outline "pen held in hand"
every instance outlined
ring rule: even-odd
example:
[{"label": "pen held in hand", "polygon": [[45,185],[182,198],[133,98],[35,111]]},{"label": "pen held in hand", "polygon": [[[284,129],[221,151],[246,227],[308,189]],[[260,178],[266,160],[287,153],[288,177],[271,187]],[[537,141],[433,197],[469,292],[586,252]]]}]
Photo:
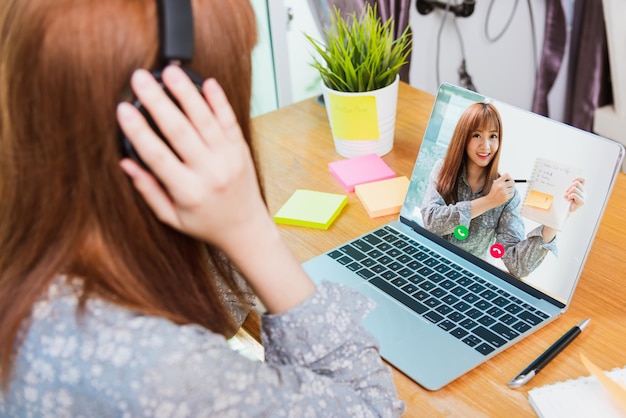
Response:
[{"label": "pen held in hand", "polygon": [[544,367],[566,347],[583,331],[590,321],[591,319],[587,318],[576,325],[567,332],[560,338],[542,354],[508,383],[508,386],[512,388],[517,388],[522,386],[529,381]]}]

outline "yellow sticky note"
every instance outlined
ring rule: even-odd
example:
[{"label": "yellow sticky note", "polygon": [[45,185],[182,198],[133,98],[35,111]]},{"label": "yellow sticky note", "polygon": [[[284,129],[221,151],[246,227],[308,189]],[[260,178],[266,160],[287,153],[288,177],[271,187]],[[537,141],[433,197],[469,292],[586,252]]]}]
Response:
[{"label": "yellow sticky note", "polygon": [[608,377],[603,370],[590,361],[587,357],[580,353],[581,360],[587,369],[602,385],[608,392],[613,400],[617,403],[624,413],[626,413],[626,387],[621,382],[617,382]]},{"label": "yellow sticky note", "polygon": [[552,205],[553,199],[553,195],[548,194],[537,191],[538,190],[531,189],[529,192],[524,204],[528,206],[533,207],[540,209],[548,210]]},{"label": "yellow sticky note", "polygon": [[340,213],[343,208],[347,203],[347,197],[343,195],[300,189],[295,191],[274,216],[274,221],[279,224],[286,224],[316,228],[323,229],[328,229]]},{"label": "yellow sticky note", "polygon": [[332,123],[333,135],[337,138],[347,140],[378,140],[380,137],[375,96],[345,96],[329,93],[329,106]]},{"label": "yellow sticky note", "polygon": [[359,198],[371,218],[399,213],[405,198],[409,185],[409,181],[407,177],[404,176],[355,186],[355,193]]}]

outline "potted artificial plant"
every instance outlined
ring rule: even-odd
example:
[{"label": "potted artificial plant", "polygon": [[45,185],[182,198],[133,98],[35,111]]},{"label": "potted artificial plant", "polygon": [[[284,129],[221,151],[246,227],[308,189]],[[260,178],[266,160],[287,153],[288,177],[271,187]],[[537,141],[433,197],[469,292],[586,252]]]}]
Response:
[{"label": "potted artificial plant", "polygon": [[317,53],[311,65],[319,71],[322,81],[322,89],[337,152],[341,155],[349,158],[372,153],[382,156],[391,150],[393,143],[400,68],[408,61],[411,47],[411,38],[407,28],[397,39],[393,40],[394,28],[393,18],[384,22],[377,16],[376,9],[367,4],[360,14],[353,13],[343,17],[338,9],[334,9],[330,26],[325,32],[326,42],[322,43],[306,35]]}]

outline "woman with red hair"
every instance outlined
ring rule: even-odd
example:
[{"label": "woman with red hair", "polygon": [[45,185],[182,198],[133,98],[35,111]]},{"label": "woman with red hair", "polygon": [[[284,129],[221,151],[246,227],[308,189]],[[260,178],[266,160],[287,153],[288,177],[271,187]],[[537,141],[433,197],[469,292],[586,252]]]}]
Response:
[{"label": "woman with red hair", "polygon": [[[162,70],[162,81],[181,108],[177,108],[147,69],[161,69],[158,14],[165,2],[175,13],[187,0],[3,0],[0,4],[0,314],[0,417],[50,417],[353,416],[400,416],[405,408],[397,396],[390,368],[381,361],[376,340],[360,325],[372,302],[342,286],[312,283],[287,247],[266,208],[255,165],[250,130],[251,56],[256,40],[255,14],[248,0],[191,0],[193,57],[183,64],[202,79],[200,90],[174,62]],[[268,311],[261,317],[265,361],[252,361],[231,349],[227,341],[237,331],[242,318],[233,312],[252,310],[251,289]],[[130,100],[133,94],[149,113],[172,149],[165,144]],[[123,155],[120,127],[147,168]]]}]

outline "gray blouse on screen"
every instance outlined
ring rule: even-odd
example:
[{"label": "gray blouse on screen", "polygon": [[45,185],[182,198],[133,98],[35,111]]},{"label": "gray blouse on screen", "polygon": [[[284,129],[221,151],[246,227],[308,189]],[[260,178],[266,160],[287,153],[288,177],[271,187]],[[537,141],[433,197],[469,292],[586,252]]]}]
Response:
[{"label": "gray blouse on screen", "polygon": [[[482,196],[482,189],[473,193],[466,179],[465,170],[461,172],[457,189],[458,203],[447,205],[435,187],[444,161],[439,159],[435,164],[431,172],[427,189],[423,200],[421,212],[425,227],[431,231],[476,256],[488,260],[490,247],[496,242],[502,244],[505,250],[501,260],[512,275],[519,278],[526,277],[539,266],[549,252],[557,253],[556,239],[549,243],[544,243],[541,233],[543,226],[539,226],[531,231],[524,237],[525,226],[520,213],[521,199],[517,190],[509,201],[472,219],[471,214],[470,201]],[[466,240],[457,240],[453,233],[455,228],[460,225],[465,226],[470,233]]]}]

